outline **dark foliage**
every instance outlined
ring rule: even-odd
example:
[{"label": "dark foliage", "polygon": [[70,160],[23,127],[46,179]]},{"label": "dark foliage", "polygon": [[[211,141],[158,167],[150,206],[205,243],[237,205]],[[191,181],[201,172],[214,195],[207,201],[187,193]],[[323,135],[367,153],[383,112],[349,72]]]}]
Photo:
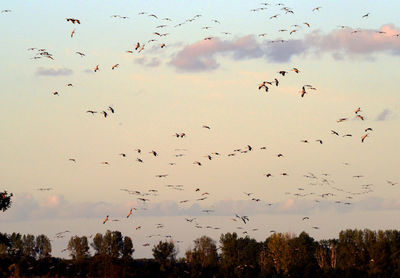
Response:
[{"label": "dark foliage", "polygon": [[10,207],[12,203],[11,198],[14,195],[11,193],[9,193],[6,191],[2,192],[0,192],[0,210],[5,211]]},{"label": "dark foliage", "polygon": [[177,250],[173,241],[161,241],[152,248],[154,259],[132,259],[134,242],[128,237],[123,237],[119,231],[108,231],[103,235],[98,233],[90,244],[96,253],[92,256],[89,251],[89,243],[86,237],[72,236],[66,249],[70,252],[71,259],[52,258],[50,240],[44,235],[22,235],[17,233],[7,234],[0,233],[0,277],[253,277],[352,277],[400,277],[400,231],[394,230],[381,231],[359,230],[345,230],[340,233],[338,239],[316,241],[305,232],[297,236],[278,233],[272,234],[263,243],[249,237],[240,237],[235,233],[221,234],[218,249],[215,241],[206,236],[195,239],[193,249],[187,250],[184,258],[176,259]]}]

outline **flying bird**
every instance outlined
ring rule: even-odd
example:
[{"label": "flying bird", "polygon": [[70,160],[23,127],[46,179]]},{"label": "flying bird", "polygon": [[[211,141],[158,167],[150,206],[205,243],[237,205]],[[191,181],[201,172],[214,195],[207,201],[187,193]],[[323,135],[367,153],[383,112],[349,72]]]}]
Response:
[{"label": "flying bird", "polygon": [[303,86],[301,92],[300,90],[301,96],[301,97],[305,97],[303,96],[307,93],[305,89],[305,86]]},{"label": "flying bird", "polygon": [[109,219],[109,215],[107,215],[104,220],[103,223],[104,225]]},{"label": "flying bird", "polygon": [[67,22],[69,21],[74,24],[76,24],[74,23],[80,24],[80,20],[78,19],[70,18],[66,18]]},{"label": "flying bird", "polygon": [[362,18],[366,18],[369,17],[370,13],[367,13],[363,15]]}]

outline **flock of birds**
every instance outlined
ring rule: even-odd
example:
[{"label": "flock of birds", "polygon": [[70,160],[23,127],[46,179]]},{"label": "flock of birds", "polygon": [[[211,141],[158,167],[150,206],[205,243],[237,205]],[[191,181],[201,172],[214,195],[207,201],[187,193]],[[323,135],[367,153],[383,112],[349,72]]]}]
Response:
[{"label": "flock of birds", "polygon": [[[352,200],[357,196],[369,194],[373,191],[374,184],[363,183],[355,190],[346,190],[336,185],[332,177],[327,173],[317,174],[310,172],[298,177],[308,180],[306,186],[299,187],[293,192],[286,192],[285,195],[290,195],[294,198],[314,198],[315,203],[330,201],[335,204],[347,206],[352,205]],[[171,34],[159,31],[162,30],[181,27],[197,20],[203,16],[198,14],[182,22],[174,24],[171,18],[160,18],[154,13],[140,12],[137,16],[147,16],[157,21],[157,25],[147,41],[137,42],[132,49],[125,51],[130,54],[140,53],[152,43],[158,43],[157,48],[166,48],[168,42],[159,40],[163,40]],[[132,218],[138,210],[147,210],[146,204],[152,201],[155,197],[159,196],[160,190],[152,188],[146,191],[139,191],[122,187],[122,191],[136,198],[138,206],[130,208],[124,216],[112,217],[108,213],[102,222],[106,226],[111,221],[118,222]],[[218,158],[244,155],[247,153],[267,150],[266,146],[254,146],[244,143],[242,147],[234,149],[230,152],[211,152],[193,160],[192,165],[200,167],[210,161]],[[166,189],[181,191],[192,191],[195,197],[191,199],[185,197],[178,201],[180,205],[194,204],[209,199],[213,192],[202,191],[198,186],[188,189],[183,184],[165,184]],[[258,85],[258,89],[269,93],[271,87],[281,85],[281,79],[292,72],[297,76],[301,76],[301,72],[298,67],[293,67],[289,70],[278,69],[277,76],[272,78],[268,81],[263,81]],[[269,16],[270,21],[282,16],[289,15],[296,13],[293,9],[281,3],[276,4],[262,3],[259,7],[250,10],[253,12],[261,12],[276,8],[280,12]],[[235,228],[245,234],[257,231],[261,228],[246,228],[251,221],[251,217],[246,215],[239,215],[240,212],[233,212],[231,217],[226,220],[243,224]],[[244,200],[251,201],[266,208],[275,206],[279,204],[264,199],[253,192],[244,192]],[[161,155],[158,150],[144,150],[135,148],[135,162],[140,163],[145,163],[147,154],[154,159]],[[98,114],[105,118],[118,112],[113,106],[108,105],[99,109],[87,109],[86,113],[93,116]],[[337,120],[338,124],[350,120],[356,120],[363,123],[367,118],[360,107],[356,107],[351,116],[341,117]],[[196,217],[185,217],[181,220],[194,226],[194,228],[219,230],[223,228],[218,226],[211,226],[203,223]],[[31,47],[27,50],[36,52],[31,59],[35,60],[45,58],[55,61],[54,55],[44,48]],[[311,28],[311,24],[307,22],[291,25],[290,28],[276,30],[280,33],[286,32],[290,35],[300,31],[302,27]],[[373,128],[365,126],[356,131],[360,136],[362,144],[372,134]],[[318,91],[312,84],[304,84],[298,92],[302,98],[311,91]],[[268,180],[277,176],[286,177],[291,175],[287,172],[273,173],[268,172],[262,173]],[[77,18],[68,17],[65,22],[76,26],[86,23]],[[172,132],[172,136],[183,140],[188,136],[187,131]],[[353,137],[352,133],[342,133],[332,128],[331,132],[332,136]],[[187,155],[187,149],[176,149],[175,159]],[[216,210],[211,207],[200,211],[206,215],[212,215]],[[113,15],[110,17],[117,20],[129,20],[129,16]],[[172,235],[149,234],[147,238],[158,237],[172,238]],[[104,69],[98,64],[91,67],[94,74]],[[155,178],[168,179],[169,173],[155,174]],[[127,160],[131,155],[127,152],[115,154]],[[62,238],[71,231],[66,231],[56,233],[56,238]],[[203,124],[200,128],[207,131],[212,131],[211,125]],[[200,30],[207,31],[213,30],[214,26],[201,26]],[[216,37],[208,33],[202,40],[209,41]],[[79,162],[77,157],[69,157],[67,160],[75,164]],[[313,220],[308,216],[302,216],[299,220],[308,222]],[[323,146],[324,140],[319,138],[311,140]],[[167,226],[162,223],[157,223],[154,228],[162,229]],[[105,160],[98,163],[109,166],[113,163],[109,160]],[[221,25],[220,21],[216,19],[211,19],[210,24]],[[284,43],[288,41],[279,39],[269,41],[272,43]],[[51,94],[55,96],[61,96],[61,90],[54,90]],[[120,67],[119,62],[109,67],[114,71]],[[357,180],[364,179],[363,175],[358,174],[351,177]],[[54,189],[50,187],[41,187],[38,191],[49,191]],[[284,159],[285,155],[281,153],[273,155],[278,159]],[[88,54],[76,50],[77,55],[83,58]],[[323,7],[316,7],[312,9],[312,13],[318,13]],[[74,28],[69,35],[73,39],[77,30]],[[168,166],[176,166],[176,160],[168,162]],[[301,139],[300,142],[306,144],[312,141],[308,139]],[[316,230],[321,228],[311,223],[309,227]],[[397,182],[386,180],[387,184],[395,186]],[[371,16],[369,12],[360,17],[366,19]],[[137,225],[135,230],[143,229],[143,225]],[[260,33],[258,37],[266,37],[267,33]],[[150,242],[141,243],[145,247],[150,246]],[[74,87],[73,83],[68,83],[65,87]],[[10,13],[12,10],[4,10],[0,13]],[[224,31],[222,35],[231,35],[231,33]],[[343,29],[350,27],[344,26],[338,26]],[[319,192],[315,192],[315,188],[319,188]],[[276,233],[275,229],[269,232]],[[176,243],[182,243],[179,239]],[[349,166],[348,162],[343,165]]]}]

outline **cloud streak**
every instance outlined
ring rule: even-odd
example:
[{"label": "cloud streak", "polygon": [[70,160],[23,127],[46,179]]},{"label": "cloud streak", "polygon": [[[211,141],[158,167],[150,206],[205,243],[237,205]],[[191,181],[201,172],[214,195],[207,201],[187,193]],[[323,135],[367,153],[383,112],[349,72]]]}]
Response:
[{"label": "cloud streak", "polygon": [[378,114],[375,120],[378,121],[384,121],[388,119],[392,114],[392,113],[389,109],[385,109],[380,113]]},{"label": "cloud streak", "polygon": [[141,58],[137,58],[133,61],[137,64],[144,65],[142,66],[149,67],[158,67],[161,63],[161,62],[158,58],[154,57],[150,59],[148,59],[145,57],[139,57]]},{"label": "cloud streak", "polygon": [[306,35],[303,39],[289,40],[284,42],[258,41],[254,35],[249,35],[229,40],[222,40],[218,37],[211,40],[202,40],[186,46],[183,49],[176,53],[169,63],[169,65],[175,67],[178,72],[188,72],[211,71],[217,69],[220,65],[218,61],[218,56],[228,57],[235,60],[264,59],[269,62],[282,63],[288,62],[295,56],[323,53],[327,52],[332,53],[333,58],[340,61],[348,56],[352,56],[356,55],[361,56],[383,53],[391,55],[400,55],[400,38],[396,35],[400,33],[400,29],[391,24],[387,24],[382,26],[379,31],[368,29],[361,30],[345,29],[334,30],[327,34],[324,34],[320,31],[315,31]]},{"label": "cloud streak", "polygon": [[256,202],[249,200],[224,200],[218,201],[210,205],[204,205],[197,203],[191,203],[183,205],[173,201],[152,202],[144,204],[143,202],[136,200],[122,204],[116,204],[104,202],[72,202],[68,201],[61,195],[50,195],[41,200],[37,200],[30,194],[16,194],[12,207],[1,216],[3,221],[15,222],[33,220],[58,219],[95,218],[101,219],[106,215],[110,215],[110,218],[125,218],[131,207],[136,209],[134,214],[140,216],[158,217],[163,216],[203,216],[208,215],[203,210],[208,209],[212,210],[209,215],[231,217],[236,213],[244,215],[265,215],[269,214],[292,215],[299,215],[308,214],[318,211],[335,211],[344,213],[356,210],[354,209],[375,211],[386,210],[400,210],[400,201],[378,198],[368,198],[354,203],[350,205],[338,204],[331,200],[322,200],[318,203],[312,200],[292,198],[269,205],[263,202]]},{"label": "cloud streak", "polygon": [[38,69],[37,67],[36,74],[38,76],[68,76],[73,74],[73,72],[71,69],[65,68],[53,69],[55,68],[47,68],[39,67]]}]

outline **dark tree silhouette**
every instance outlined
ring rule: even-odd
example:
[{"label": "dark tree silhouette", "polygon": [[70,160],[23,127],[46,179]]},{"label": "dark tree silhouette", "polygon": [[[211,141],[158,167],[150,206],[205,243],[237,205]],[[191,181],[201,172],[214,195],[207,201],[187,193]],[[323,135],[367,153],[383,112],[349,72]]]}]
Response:
[{"label": "dark tree silhouette", "polygon": [[89,257],[90,255],[89,250],[89,246],[88,241],[86,236],[79,237],[77,236],[73,236],[69,241],[68,246],[67,248],[70,253],[70,255],[73,259],[77,260],[81,260]]},{"label": "dark tree silhouette", "polygon": [[50,239],[45,235],[42,234],[36,237],[36,244],[35,248],[39,258],[42,259],[50,256],[52,249]]},{"label": "dark tree silhouette", "polygon": [[0,210],[5,211],[10,207],[12,202],[11,199],[11,197],[14,195],[11,193],[9,193],[6,191],[2,192],[0,192]]},{"label": "dark tree silhouette", "polygon": [[157,245],[154,246],[152,250],[154,259],[161,264],[163,264],[167,262],[174,262],[176,258],[177,252],[177,251],[173,242],[171,240],[170,242],[164,241],[165,242],[160,241]]}]

